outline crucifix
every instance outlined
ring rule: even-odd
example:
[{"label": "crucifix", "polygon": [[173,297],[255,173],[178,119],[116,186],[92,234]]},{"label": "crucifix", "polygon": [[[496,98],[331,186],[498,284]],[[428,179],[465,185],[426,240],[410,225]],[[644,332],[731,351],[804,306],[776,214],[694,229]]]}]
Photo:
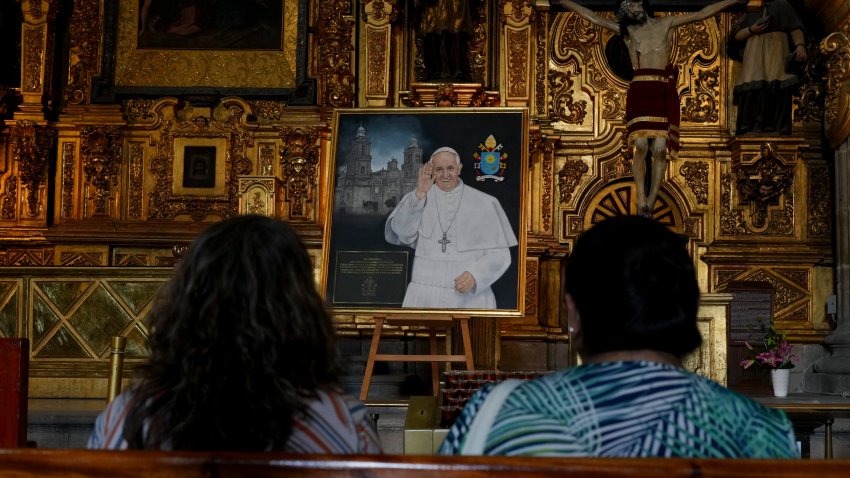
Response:
[{"label": "crucifix", "polygon": [[441,240],[436,241],[442,245],[442,253],[446,253],[446,248],[448,243],[451,243],[451,241],[447,239],[447,235],[446,232],[444,232]]}]

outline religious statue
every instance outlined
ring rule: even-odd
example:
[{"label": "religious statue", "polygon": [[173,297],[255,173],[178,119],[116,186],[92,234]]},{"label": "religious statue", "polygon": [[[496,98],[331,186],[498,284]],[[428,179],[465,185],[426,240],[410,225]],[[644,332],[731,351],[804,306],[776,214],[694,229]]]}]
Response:
[{"label": "religious statue", "polygon": [[426,81],[440,80],[445,81],[470,81],[470,75],[468,42],[472,34],[471,5],[471,0],[412,0],[418,17],[418,34],[422,41],[422,54],[424,62]]},{"label": "religious statue", "polygon": [[792,113],[792,93],[800,80],[794,72],[795,63],[802,62],[807,59],[803,26],[793,7],[785,0],[765,0],[763,9],[743,15],[734,26],[730,36],[730,56],[742,62],[742,70],[735,83],[734,99],[738,106],[736,133],[741,135],[753,132],[784,135],[791,135]]},{"label": "religious statue", "polygon": [[[678,70],[671,62],[672,45],[671,36],[673,29],[688,23],[704,20],[737,3],[746,3],[746,0],[724,0],[710,5],[697,12],[681,15],[656,18],[652,15],[648,0],[621,0],[617,2],[616,22],[600,16],[571,0],[559,0],[559,3],[593,24],[619,33],[624,39],[634,70],[634,76],[629,85],[626,103],[626,117],[629,145],[633,147],[632,169],[636,188],[636,206],[638,214],[651,217],[652,212],[668,162],[678,157],[679,143],[680,104],[676,88]],[[650,138],[654,139],[651,145],[652,164],[649,194],[645,192],[646,169]]]}]

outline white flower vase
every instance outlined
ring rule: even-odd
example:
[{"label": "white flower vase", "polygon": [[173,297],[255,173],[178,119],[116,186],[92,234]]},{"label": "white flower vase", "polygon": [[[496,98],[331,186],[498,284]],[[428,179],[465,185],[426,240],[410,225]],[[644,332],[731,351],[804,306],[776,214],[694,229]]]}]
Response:
[{"label": "white flower vase", "polygon": [[788,392],[790,369],[773,369],[771,372],[771,379],[775,398],[776,397],[786,397]]}]

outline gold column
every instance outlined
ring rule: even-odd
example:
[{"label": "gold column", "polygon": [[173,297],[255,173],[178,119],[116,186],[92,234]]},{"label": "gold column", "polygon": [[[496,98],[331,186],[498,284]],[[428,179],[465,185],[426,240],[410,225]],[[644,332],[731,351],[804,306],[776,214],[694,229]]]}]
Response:
[{"label": "gold column", "polygon": [[505,65],[500,76],[505,89],[502,96],[507,106],[528,106],[530,102],[531,89],[532,67],[534,59],[534,45],[535,39],[531,27],[536,17],[536,12],[528,0],[501,0],[499,9],[502,26],[502,33],[500,43],[501,56],[504,60],[502,64]]},{"label": "gold column", "polygon": [[112,347],[111,352],[111,357],[110,370],[108,384],[108,390],[107,403],[113,401],[121,391],[123,369],[124,355],[127,341],[126,337],[120,336],[113,336],[111,343]]},{"label": "gold column", "polygon": [[365,95],[365,105],[382,107],[388,105],[388,99],[390,95],[390,74],[392,35],[391,24],[397,17],[396,0],[364,0],[362,7],[363,19],[365,26],[361,33],[361,49],[365,49],[365,61],[361,62],[360,70],[361,94]]},{"label": "gold column", "polygon": [[833,33],[826,37],[820,44],[820,51],[829,57],[827,64],[827,96],[825,101],[824,124],[826,135],[832,146],[836,148],[850,137],[850,25],[846,25],[843,31]]},{"label": "gold column", "polygon": [[15,119],[22,120],[43,121],[45,103],[49,99],[52,80],[52,73],[54,42],[55,36],[54,23],[59,5],[58,0],[20,0],[23,15],[21,63],[21,93],[23,101],[20,107],[20,111],[15,114]]}]

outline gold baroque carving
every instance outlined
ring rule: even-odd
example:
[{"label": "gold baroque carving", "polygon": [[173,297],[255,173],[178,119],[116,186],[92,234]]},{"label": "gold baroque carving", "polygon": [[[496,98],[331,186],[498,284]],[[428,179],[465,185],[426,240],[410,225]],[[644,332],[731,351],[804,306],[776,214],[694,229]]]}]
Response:
[{"label": "gold baroque carving", "polygon": [[135,142],[129,143],[129,154],[128,154],[130,173],[129,202],[129,208],[128,212],[130,218],[142,218],[142,208],[144,150],[143,143]]},{"label": "gold baroque carving", "polygon": [[[713,20],[710,18],[705,20],[686,24],[679,27],[674,30],[674,41],[676,64],[686,64],[689,58],[698,52],[707,59],[717,54],[717,43],[711,39],[719,31],[715,22],[713,29],[709,23]],[[715,36],[720,39],[720,34]]]},{"label": "gold baroque carving", "polygon": [[589,22],[574,14],[568,14],[564,21],[561,23],[562,27],[558,33],[557,41],[553,42],[555,47],[553,54],[553,59],[559,64],[564,64],[572,55],[576,55],[585,60],[591,57],[591,50],[601,40],[601,29],[599,29]]},{"label": "gold baroque carving", "polygon": [[748,281],[767,282],[774,288],[774,310],[779,311],[800,300],[806,298],[806,294],[789,285],[784,281],[777,278],[764,269],[758,269],[755,273],[747,278]]},{"label": "gold baroque carving", "polygon": [[276,185],[276,178],[270,177],[244,176],[239,178],[240,213],[245,214],[245,213],[273,217],[275,212],[274,208]]},{"label": "gold baroque carving", "polygon": [[[202,116],[179,121],[175,125],[173,121],[165,121],[162,126],[159,139],[151,142],[156,151],[149,167],[155,178],[154,190],[149,194],[149,218],[154,219],[173,219],[180,215],[188,215],[197,222],[209,215],[228,217],[236,214],[238,207],[238,196],[235,191],[235,177],[247,174],[251,172],[251,162],[242,155],[252,140],[237,120],[241,117],[231,110],[232,114],[226,117],[224,121],[212,120]],[[178,195],[173,193],[173,164],[175,160],[174,141],[176,137],[187,138],[227,138],[227,149],[225,153],[224,180],[226,191],[224,197],[208,197],[189,195]]]},{"label": "gold baroque carving", "polygon": [[627,137],[627,133],[624,129],[620,134],[620,151],[616,161],[607,161],[602,168],[603,172],[602,176],[607,183],[621,177],[631,176],[631,166],[633,154],[633,149],[628,144]]},{"label": "gold baroque carving", "polygon": [[17,200],[17,193],[18,181],[17,176],[9,176],[5,182],[5,192],[2,196],[2,207],[0,207],[0,216],[2,219],[13,220],[15,219],[15,215]]},{"label": "gold baroque carving", "polygon": [[[600,101],[602,105],[602,118],[608,120],[623,119],[625,108],[625,96],[626,84],[616,79],[604,65],[604,48],[605,38],[614,34],[595,26],[572,13],[568,13],[557,25],[555,31],[554,48],[551,57],[555,64],[561,67],[569,67],[574,71],[580,71],[578,63],[583,71],[586,83],[594,88],[601,96]],[[610,12],[602,15],[610,17]],[[558,95],[554,91],[550,94]]]},{"label": "gold baroque carving", "polygon": [[148,99],[129,99],[125,104],[125,112],[127,119],[131,122],[148,119],[152,117],[151,111],[150,111],[155,101]]},{"label": "gold baroque carving", "polygon": [[725,269],[721,270],[717,270],[715,274],[716,278],[716,286],[719,287],[732,280],[747,270],[745,269],[736,269],[732,270]]},{"label": "gold baroque carving", "polygon": [[682,112],[682,121],[698,123],[717,123],[719,120],[719,110],[718,99],[720,95],[720,68],[718,63],[710,69],[696,69],[693,84],[693,91],[683,95],[684,102]]},{"label": "gold baroque carving", "polygon": [[826,69],[824,55],[817,49],[807,45],[807,49],[810,53],[802,76],[797,95],[793,96],[794,110],[794,121],[813,122],[819,123],[823,121],[824,113],[824,101]]},{"label": "gold baroque carving", "polygon": [[53,265],[54,250],[51,246],[50,248],[16,249],[9,249],[5,254],[5,258],[2,265],[11,266],[49,266]]},{"label": "gold baroque carving", "polygon": [[263,143],[260,147],[260,175],[265,176],[273,176],[274,174],[273,168],[274,152],[273,144],[269,143]]},{"label": "gold baroque carving", "polygon": [[27,189],[26,203],[27,207],[26,211],[29,216],[33,217],[38,215],[39,209],[38,191],[40,186],[45,184],[49,153],[56,136],[56,130],[38,126],[35,122],[28,120],[21,120],[11,127],[10,138],[13,160],[19,164],[18,170],[21,182]]},{"label": "gold baroque carving", "polygon": [[98,49],[103,28],[99,0],[75,0],[73,4],[73,11],[70,22],[70,42],[68,80],[65,92],[65,100],[70,104],[77,105],[86,101],[89,96],[91,75],[99,72],[98,55]]},{"label": "gold baroque carving", "polygon": [[733,160],[732,171],[736,177],[736,187],[738,194],[738,205],[748,205],[748,228],[753,232],[782,235],[793,233],[793,190],[794,176],[793,167],[785,165],[782,159],[775,152],[775,146],[771,143],[763,143],[759,157],[751,164],[743,164],[738,160]]},{"label": "gold baroque carving", "polygon": [[508,56],[509,95],[513,97],[524,97],[528,92],[528,77],[527,72],[529,41],[529,33],[527,28],[522,30],[516,30],[508,29],[507,34]]},{"label": "gold baroque carving", "polygon": [[679,173],[683,176],[692,192],[694,193],[698,204],[708,204],[708,163],[703,161],[687,161],[679,169]]},{"label": "gold baroque carving", "polygon": [[846,25],[844,31],[831,33],[819,45],[820,52],[827,56],[827,74],[826,78],[827,94],[825,101],[825,112],[824,117],[827,136],[832,146],[836,147],[846,141],[850,133],[850,25]]},{"label": "gold baroque carving", "polygon": [[[588,228],[611,217],[622,215],[631,215],[636,213],[634,196],[635,190],[633,181],[618,181],[607,185],[596,193],[591,199],[584,215],[584,227]],[[652,211],[652,219],[661,224],[682,231],[682,223],[677,206],[662,189]]]},{"label": "gold baroque carving", "polygon": [[564,165],[558,173],[558,185],[560,193],[560,204],[568,203],[571,199],[572,195],[579,183],[582,175],[588,172],[589,168],[582,160],[566,160]]},{"label": "gold baroque carving", "polygon": [[44,52],[43,37],[44,27],[32,28],[25,25],[23,35],[24,39],[23,44],[25,63],[23,66],[24,74],[23,86],[25,91],[32,92],[39,92],[42,88],[42,63]]},{"label": "gold baroque carving", "polygon": [[319,3],[317,26],[318,49],[317,53],[319,74],[323,77],[324,89],[324,97],[322,103],[332,107],[353,107],[354,96],[353,89],[355,77],[352,71],[352,32],[355,22],[345,16],[351,11],[351,0],[326,0]]},{"label": "gold baroque carving", "polygon": [[783,269],[779,268],[773,270],[793,282],[797,285],[803,288],[808,290],[809,284],[809,271],[805,269]]},{"label": "gold baroque carving", "polygon": [[375,21],[379,23],[386,18],[390,22],[395,22],[398,14],[398,10],[396,7],[397,0],[364,0],[361,6],[361,10],[364,18],[368,20],[370,15],[373,16]]},{"label": "gold baroque carving", "polygon": [[526,259],[525,286],[525,316],[533,316],[537,315],[539,275],[538,272],[539,265],[539,261],[534,259]]},{"label": "gold baroque carving", "polygon": [[389,28],[385,29],[368,29],[367,34],[367,54],[368,58],[367,71],[368,94],[373,95],[378,95],[385,94],[387,86],[386,69],[386,65],[388,61],[387,54],[387,42],[389,34]]},{"label": "gold baroque carving", "polygon": [[254,101],[247,101],[255,115],[259,118],[270,121],[277,121],[281,119],[286,107],[286,103],[281,101],[265,100],[252,100]]},{"label": "gold baroque carving", "polygon": [[735,209],[732,197],[732,190],[733,174],[729,173],[724,173],[721,177],[721,202],[720,229],[722,234],[733,235],[738,235],[749,234],[743,216],[743,211]]},{"label": "gold baroque carving", "polygon": [[66,142],[62,144],[62,218],[71,218],[73,215],[73,195],[75,188],[75,144],[71,142]]},{"label": "gold baroque carving", "polygon": [[60,255],[60,261],[62,266],[69,267],[93,267],[106,265],[103,262],[103,255],[98,253],[82,252],[62,252]]},{"label": "gold baroque carving", "polygon": [[547,26],[548,20],[548,13],[542,13],[538,15],[536,23],[536,51],[535,74],[535,101],[536,111],[538,115],[545,115],[546,111],[546,74],[548,66],[547,63],[547,38],[548,30]]},{"label": "gold baroque carving", "polygon": [[115,86],[156,87],[196,87],[261,88],[294,88],[296,71],[297,25],[299,14],[298,1],[283,1],[283,31],[281,35],[281,48],[276,50],[232,50],[144,49],[137,48],[139,8],[140,1],[120,1],[118,12],[118,28],[116,41]]},{"label": "gold baroque carving", "polygon": [[552,103],[551,114],[556,121],[562,121],[569,124],[581,124],[584,120],[587,114],[587,102],[584,100],[574,101],[573,90],[574,82],[569,73],[559,72],[554,71],[550,73],[550,84],[551,91],[555,92],[552,97]]},{"label": "gold baroque carving", "polygon": [[536,16],[536,10],[532,7],[533,2],[529,0],[500,0],[499,8],[500,12],[500,17],[502,24],[506,23],[510,20],[516,23],[523,23],[526,19],[529,21],[533,21]]},{"label": "gold baroque carving", "polygon": [[545,138],[539,131],[535,131],[530,136],[529,141],[531,154],[539,152],[542,157],[541,171],[542,169],[542,183],[541,212],[544,231],[549,231],[551,224],[551,211],[553,180],[551,172],[553,165],[556,140],[549,138]]},{"label": "gold baroque carving", "polygon": [[809,192],[808,196],[809,218],[809,235],[827,237],[831,236],[832,230],[832,219],[833,205],[831,187],[832,178],[828,166],[812,166],[809,171]]},{"label": "gold baroque carving", "polygon": [[[471,81],[476,83],[485,84],[486,80],[487,52],[487,44],[488,2],[480,1],[477,6],[477,20],[473,22],[473,33],[469,44],[468,59],[470,67],[470,73]],[[423,78],[424,76],[424,63],[423,65]]]},{"label": "gold baroque carving", "polygon": [[94,216],[108,216],[107,202],[111,189],[116,185],[122,160],[121,153],[121,131],[117,126],[99,127],[86,126],[81,129],[81,157],[83,165],[83,171],[86,181],[93,186],[94,190],[93,196]]},{"label": "gold baroque carving", "polygon": [[306,217],[305,204],[308,200],[309,189],[316,186],[319,153],[318,142],[320,134],[319,128],[296,128],[284,127],[279,131],[284,145],[280,149],[281,176],[287,190],[287,197],[291,202],[290,217]]}]

